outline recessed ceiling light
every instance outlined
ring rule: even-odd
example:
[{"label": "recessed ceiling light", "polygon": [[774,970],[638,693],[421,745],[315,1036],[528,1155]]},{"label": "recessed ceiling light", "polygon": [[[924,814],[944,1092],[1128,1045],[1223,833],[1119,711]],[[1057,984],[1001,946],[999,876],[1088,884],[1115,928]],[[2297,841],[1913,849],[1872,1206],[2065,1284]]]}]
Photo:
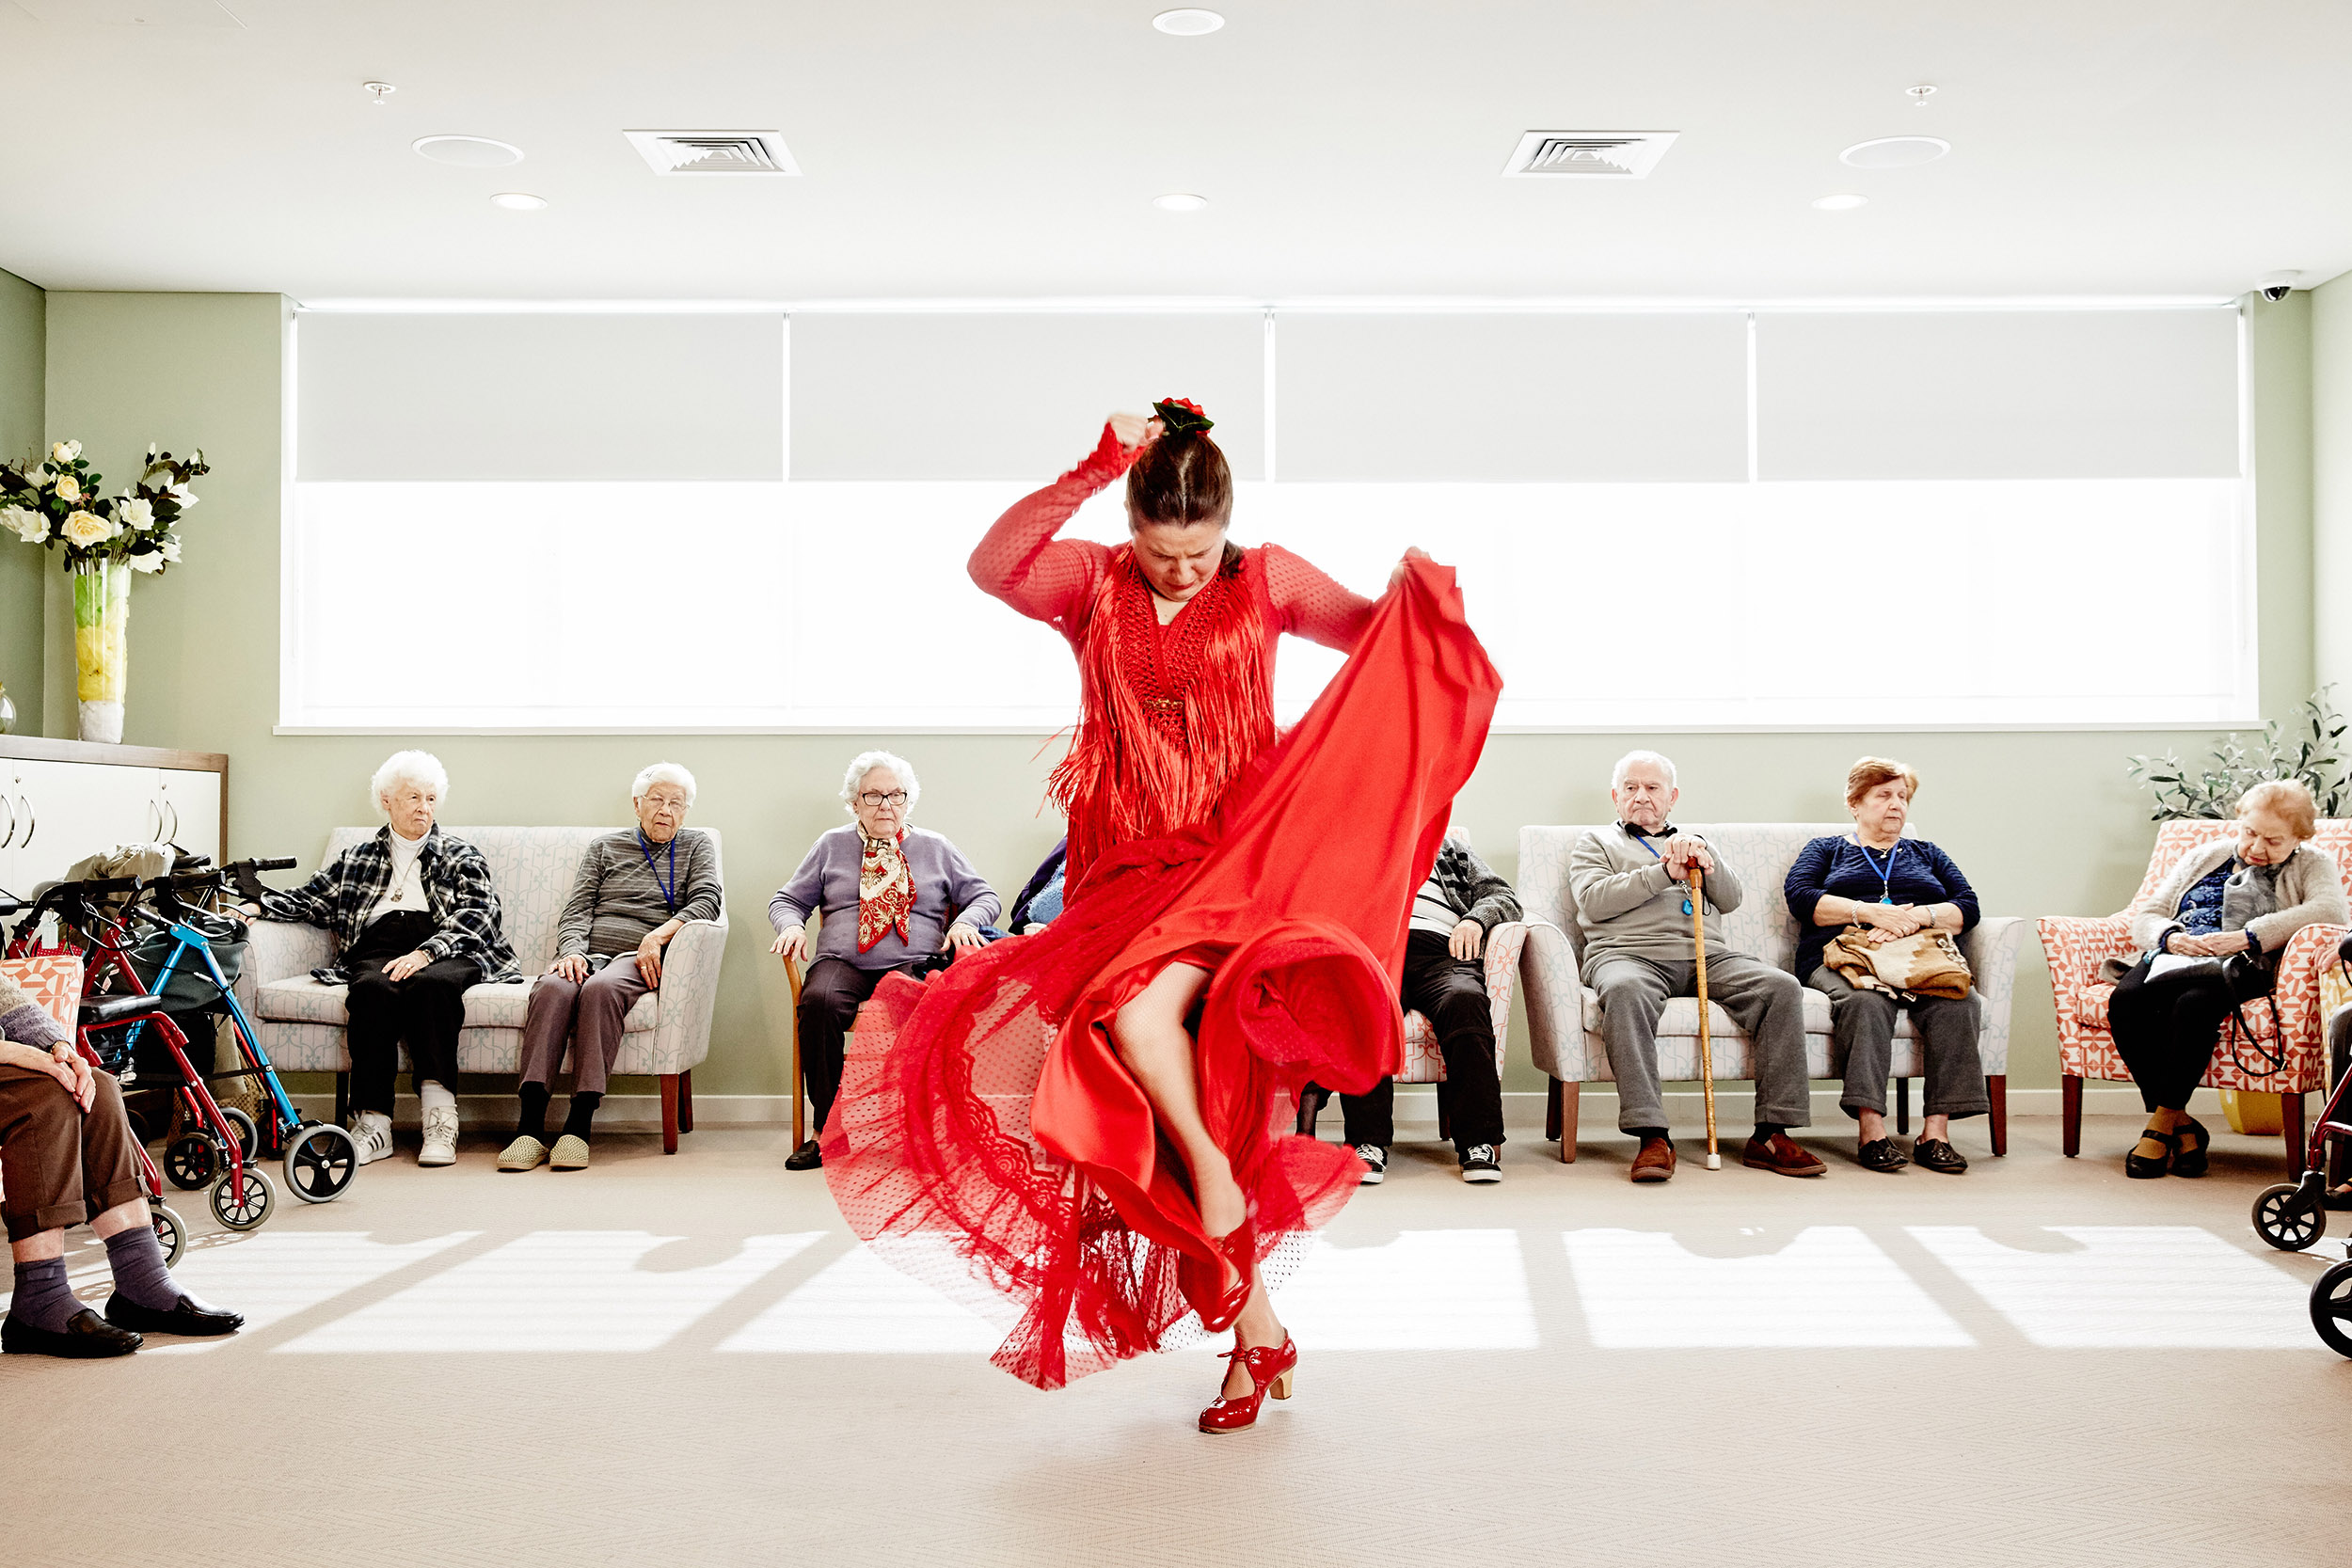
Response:
[{"label": "recessed ceiling light", "polygon": [[1867,140],[1847,148],[1840,154],[1840,161],[1851,166],[1868,169],[1880,169],[1915,166],[1938,160],[1950,150],[1950,144],[1942,138],[1923,135],[1898,135]]},{"label": "recessed ceiling light", "polygon": [[1206,198],[1196,194],[1186,193],[1168,193],[1153,198],[1153,205],[1161,210],[1172,212],[1191,212],[1200,210],[1209,204]]},{"label": "recessed ceiling light", "polygon": [[1842,193],[1823,197],[1813,201],[1810,205],[1817,210],[1836,212],[1853,210],[1867,205],[1869,199],[1861,194]]},{"label": "recessed ceiling light", "polygon": [[493,205],[510,211],[533,211],[544,209],[548,204],[546,198],[529,193],[511,192],[494,195],[489,199]]},{"label": "recessed ceiling light", "polygon": [[438,163],[469,167],[491,167],[507,166],[521,161],[524,155],[521,150],[509,144],[484,137],[456,135],[440,135],[422,137],[412,143],[412,149],[421,156]]},{"label": "recessed ceiling light", "polygon": [[1219,12],[1203,8],[1178,8],[1162,12],[1154,16],[1152,24],[1156,29],[1172,36],[1190,37],[1206,35],[1221,28],[1225,20]]}]

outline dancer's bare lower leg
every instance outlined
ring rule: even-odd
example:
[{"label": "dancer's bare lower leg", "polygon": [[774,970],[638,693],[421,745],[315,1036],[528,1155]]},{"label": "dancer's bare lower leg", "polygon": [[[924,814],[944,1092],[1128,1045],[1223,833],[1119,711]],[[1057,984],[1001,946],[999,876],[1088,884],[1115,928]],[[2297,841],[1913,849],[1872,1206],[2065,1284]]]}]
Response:
[{"label": "dancer's bare lower leg", "polygon": [[[1152,1102],[1163,1127],[1177,1143],[1192,1174],[1203,1231],[1212,1236],[1225,1236],[1247,1220],[1246,1198],[1233,1177],[1228,1158],[1208,1132],[1200,1110],[1194,1040],[1184,1022],[1210,976],[1209,972],[1191,965],[1170,965],[1116,1016],[1111,1032],[1120,1054]],[[1235,1326],[1236,1348],[1279,1345],[1286,1337],[1262,1281],[1257,1281]],[[1235,1360],[1222,1390],[1229,1398],[1247,1395],[1252,1386],[1248,1372]]]},{"label": "dancer's bare lower leg", "polygon": [[1232,1173],[1229,1160],[1209,1132],[1200,1110],[1194,1040],[1184,1021],[1210,976],[1209,972],[1191,965],[1172,964],[1116,1015],[1111,1032],[1120,1055],[1152,1104],[1162,1126],[1178,1145],[1193,1176],[1196,1201],[1206,1235],[1225,1236],[1247,1219],[1246,1200]]}]

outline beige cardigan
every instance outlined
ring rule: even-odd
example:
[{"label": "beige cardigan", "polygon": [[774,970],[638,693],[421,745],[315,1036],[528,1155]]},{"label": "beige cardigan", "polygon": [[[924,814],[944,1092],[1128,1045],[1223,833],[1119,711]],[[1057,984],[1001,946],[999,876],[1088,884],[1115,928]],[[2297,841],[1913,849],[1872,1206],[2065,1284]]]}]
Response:
[{"label": "beige cardigan", "polygon": [[[2352,925],[2352,906],[2348,906],[2340,869],[2333,857],[2307,843],[2298,846],[2280,873],[2277,884],[2283,908],[2250,922],[2249,928],[2265,955],[2279,953],[2296,932],[2312,924]],[[2143,951],[2161,951],[2164,938],[2183,926],[2177,917],[2180,902],[2192,886],[2232,858],[2235,847],[2233,838],[2224,837],[2188,850],[2158,887],[2128,911],[2132,940]]]}]

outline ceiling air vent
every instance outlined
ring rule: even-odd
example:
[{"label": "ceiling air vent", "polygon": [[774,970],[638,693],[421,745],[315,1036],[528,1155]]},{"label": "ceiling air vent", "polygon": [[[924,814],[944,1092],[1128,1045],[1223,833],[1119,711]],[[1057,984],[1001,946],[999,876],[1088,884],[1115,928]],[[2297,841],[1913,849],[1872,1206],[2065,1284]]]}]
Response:
[{"label": "ceiling air vent", "polygon": [[628,131],[624,134],[657,174],[664,176],[739,175],[796,175],[800,173],[778,131]]},{"label": "ceiling air vent", "polygon": [[1677,132],[1617,132],[1531,131],[1524,135],[1502,172],[1505,176],[1549,177],[1597,179],[1641,179],[1647,175],[1677,136]]}]

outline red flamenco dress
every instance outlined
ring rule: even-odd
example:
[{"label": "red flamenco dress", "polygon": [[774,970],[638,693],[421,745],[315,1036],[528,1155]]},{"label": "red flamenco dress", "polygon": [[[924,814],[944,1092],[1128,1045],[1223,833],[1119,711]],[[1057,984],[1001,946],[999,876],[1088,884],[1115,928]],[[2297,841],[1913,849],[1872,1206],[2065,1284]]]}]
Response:
[{"label": "red flamenco dress", "polygon": [[[1285,1133],[1298,1086],[1308,1080],[1361,1092],[1395,1068],[1402,1028],[1396,1002],[1412,890],[1434,857],[1453,800],[1481,752],[1501,680],[1466,624],[1451,570],[1418,559],[1371,613],[1350,660],[1296,729],[1236,766],[1234,778],[1200,825],[1101,846],[1074,880],[1066,913],[1044,932],[968,954],[926,985],[894,975],[875,993],[882,1018],[861,1020],[822,1147],[828,1183],[850,1226],[883,1258],[1009,1326],[993,1363],[1042,1388],[1199,1336],[1199,1292],[1218,1278],[1184,1163],[1108,1039],[1108,1020],[1172,960],[1214,969],[1195,1031],[1202,1112],[1247,1196],[1263,1276],[1275,1282],[1355,1190],[1361,1166],[1346,1149]],[[1115,609],[1116,560],[1091,587]]]}]

